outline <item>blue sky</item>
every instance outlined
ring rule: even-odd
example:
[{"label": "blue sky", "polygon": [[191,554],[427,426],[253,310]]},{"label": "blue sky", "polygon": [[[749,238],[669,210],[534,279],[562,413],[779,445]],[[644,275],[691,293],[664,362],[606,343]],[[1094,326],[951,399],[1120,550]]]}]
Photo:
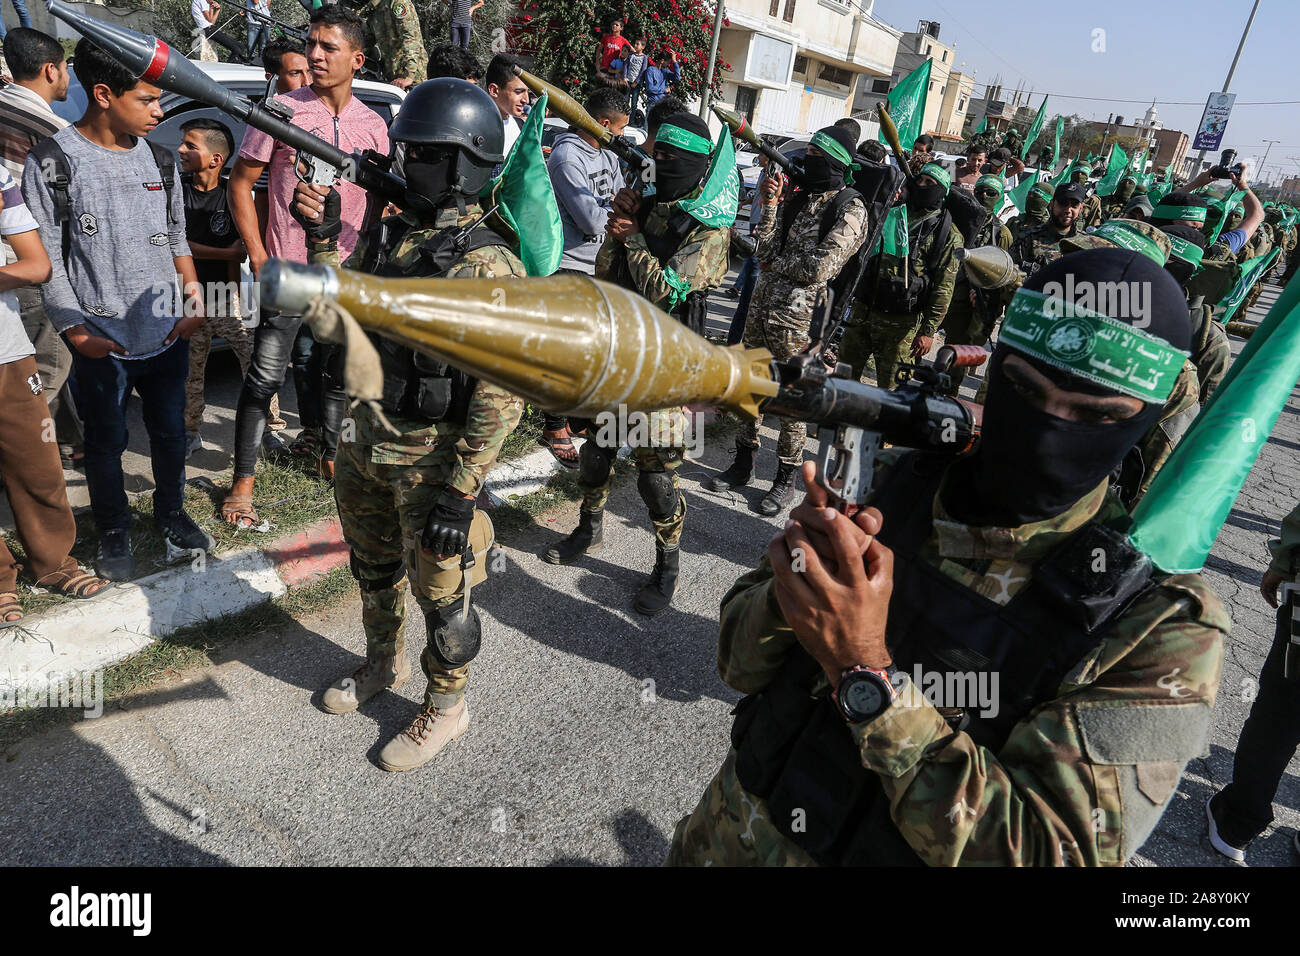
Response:
[{"label": "blue sky", "polygon": [[[1141,0],[1090,0],[1063,4],[1053,0],[972,4],[951,0],[875,0],[874,16],[897,29],[912,31],[921,18],[941,23],[940,40],[957,47],[956,64],[966,72],[976,71],[976,96],[999,75],[1007,94],[1022,80],[1034,89],[1033,106],[1040,104],[1043,92],[1100,98],[1094,100],[1051,95],[1047,114],[1071,113],[1104,121],[1112,111],[1126,118],[1141,117],[1154,97],[1163,125],[1194,135],[1208,92],[1220,90],[1254,0],[1167,0],[1155,4]],[[1243,158],[1263,158],[1267,139],[1280,140],[1269,151],[1265,179],[1275,179],[1274,174],[1300,175],[1300,165],[1286,157],[1300,157],[1300,101],[1284,105],[1244,105],[1256,101],[1300,100],[1300,4],[1294,0],[1262,0],[1230,88],[1238,97],[1223,145],[1237,149]],[[1105,30],[1105,52],[1093,52],[1094,30]]]}]

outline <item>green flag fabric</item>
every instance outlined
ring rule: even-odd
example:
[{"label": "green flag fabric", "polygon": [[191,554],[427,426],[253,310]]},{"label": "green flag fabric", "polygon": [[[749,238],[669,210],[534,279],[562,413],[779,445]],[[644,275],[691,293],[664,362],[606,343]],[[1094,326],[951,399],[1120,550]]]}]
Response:
[{"label": "green flag fabric", "polygon": [[1106,173],[1099,181],[1095,191],[1098,196],[1107,196],[1115,192],[1121,179],[1128,168],[1128,156],[1117,144],[1113,144],[1109,157]]},{"label": "green flag fabric", "polygon": [[[888,95],[889,114],[897,129],[900,143],[904,150],[911,150],[916,139],[923,131],[927,95],[933,60],[929,58],[902,79]],[[878,134],[878,142],[886,143],[883,131]]]},{"label": "green flag fabric", "polygon": [[1046,95],[1024,139],[1019,158],[1023,161],[1040,134],[1044,121],[1048,97]]},{"label": "green flag fabric", "polygon": [[887,214],[879,239],[868,255],[873,256],[879,253],[901,259],[906,259],[909,254],[909,226],[906,205],[902,204],[891,208]]},{"label": "green flag fabric", "polygon": [[1148,192],[1148,198],[1151,202],[1153,206],[1159,205],[1160,201],[1170,192],[1174,189],[1174,185],[1172,181],[1167,181],[1163,183],[1157,183],[1149,187]]},{"label": "green flag fabric", "polygon": [[978,127],[975,131],[976,136],[977,135],[985,133],[987,129],[987,114],[982,118]]},{"label": "green flag fabric", "polygon": [[[1207,217],[1207,224],[1213,221],[1207,243],[1207,247],[1217,241],[1228,216],[1233,208],[1241,201],[1245,194],[1244,189],[1230,193],[1226,198],[1210,202],[1210,217]],[[1211,219],[1217,212],[1217,221]]]},{"label": "green flag fabric", "polygon": [[738,207],[739,183],[735,168],[735,157],[733,139],[729,129],[724,125],[720,131],[712,153],[709,168],[702,182],[701,192],[698,197],[680,202],[677,207],[704,225],[713,228],[728,228],[734,223]]},{"label": "green flag fabric", "polygon": [[1037,171],[1028,169],[1024,172],[1022,182],[1011,190],[1007,194],[1018,210],[1022,214],[1026,212],[1026,204],[1028,196],[1034,185],[1038,183]]},{"label": "green flag fabric", "polygon": [[1062,184],[1071,176],[1075,168],[1083,165],[1077,156],[1074,161],[1065,164],[1061,171],[1054,177],[1050,181],[1053,188]]},{"label": "green flag fabric", "polygon": [[1219,322],[1228,323],[1255,284],[1271,266],[1281,252],[1281,248],[1275,248],[1267,254],[1249,259],[1241,267],[1241,276],[1235,287],[1218,303],[1218,307],[1224,310],[1222,316],[1216,316]]},{"label": "green flag fabric", "polygon": [[1300,280],[1293,279],[1240,353],[1231,368],[1135,509],[1129,535],[1134,544],[1149,556],[1156,567],[1168,573],[1193,573],[1200,570],[1260,451],[1300,377],[1300,350],[1293,347],[1300,334]]},{"label": "green flag fabric", "polygon": [[498,215],[514,232],[519,244],[519,256],[529,276],[548,276],[555,272],[563,254],[563,229],[558,206],[541,148],[541,138],[546,98],[544,94],[530,113],[503,164],[501,172],[486,188],[484,198],[489,204],[496,202]]},{"label": "green flag fabric", "polygon": [[1059,162],[1061,158],[1060,153],[1060,142],[1064,129],[1064,117],[1058,115],[1055,130],[1055,136],[1052,155],[1053,155],[1053,162]]}]

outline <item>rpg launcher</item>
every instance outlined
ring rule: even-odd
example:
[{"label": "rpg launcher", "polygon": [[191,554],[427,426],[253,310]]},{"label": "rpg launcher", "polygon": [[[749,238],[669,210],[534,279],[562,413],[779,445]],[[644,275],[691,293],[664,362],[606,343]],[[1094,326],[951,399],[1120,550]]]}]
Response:
[{"label": "rpg launcher", "polygon": [[[637,412],[698,403],[721,406],[754,420],[767,412],[803,420],[829,430],[818,461],[818,480],[847,514],[864,505],[871,485],[876,453],[886,443],[956,455],[973,448],[980,429],[979,407],[944,396],[948,366],[978,364],[987,355],[982,348],[943,348],[937,366],[918,370],[915,382],[892,391],[832,376],[817,357],[808,352],[787,362],[773,362],[767,350],[722,347],[704,339],[639,295],[609,283],[574,275],[521,279],[384,279],[350,270],[271,259],[261,270],[262,302],[287,312],[304,313],[321,339],[340,342],[345,332],[312,305],[319,299],[335,302],[366,332],[381,335],[504,388],[551,412],[592,418],[602,413]],[[378,357],[362,356],[369,343],[363,334],[348,335],[349,369],[378,368]],[[347,387],[355,395],[378,395],[375,382],[349,379]]]},{"label": "rpg launcher", "polygon": [[547,95],[546,109],[550,112],[562,118],[572,126],[594,137],[601,146],[610,150],[627,164],[639,185],[639,191],[656,180],[654,159],[638,146],[620,136],[615,136],[586,111],[574,98],[556,86],[515,65],[513,72],[535,95]]},{"label": "rpg launcher", "polygon": [[146,35],[122,26],[95,19],[59,0],[47,0],[47,10],[96,44],[124,66],[137,79],[214,107],[260,130],[298,151],[297,173],[301,181],[330,186],[340,180],[352,181],[384,201],[402,204],[405,200],[405,181],[387,171],[388,158],[372,151],[349,153],[290,123],[292,108],[273,99],[257,103],[222,87],[181,54],[157,37]]},{"label": "rpg launcher", "polygon": [[308,36],[308,29],[292,26],[286,22],[278,19],[235,0],[224,0],[231,6],[246,12],[252,20],[274,27],[290,38],[305,43]]}]

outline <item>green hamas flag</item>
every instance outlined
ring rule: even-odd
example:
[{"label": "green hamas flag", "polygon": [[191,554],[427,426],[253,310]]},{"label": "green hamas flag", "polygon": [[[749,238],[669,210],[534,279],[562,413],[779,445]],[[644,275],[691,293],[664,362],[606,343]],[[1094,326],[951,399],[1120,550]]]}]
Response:
[{"label": "green hamas flag", "polygon": [[1033,122],[1025,136],[1019,158],[1023,161],[1040,134],[1044,122],[1046,106],[1048,98],[1046,95]]},{"label": "green hamas flag", "polygon": [[976,136],[977,135],[985,133],[987,129],[987,114],[982,118],[978,127],[975,131]]},{"label": "green hamas flag", "polygon": [[1117,144],[1113,144],[1105,174],[1098,183],[1095,191],[1097,196],[1107,196],[1115,192],[1121,179],[1128,168],[1128,156]]},{"label": "green hamas flag", "polygon": [[1170,457],[1135,510],[1129,535],[1134,544],[1149,556],[1155,566],[1168,573],[1192,573],[1200,570],[1260,451],[1300,377],[1300,350],[1293,346],[1300,334],[1300,281],[1292,280],[1232,365],[1227,375]]},{"label": "green hamas flag", "polygon": [[738,205],[739,181],[736,173],[733,139],[729,129],[724,125],[720,132],[711,157],[709,168],[702,182],[702,188],[699,196],[678,203],[678,208],[687,213],[704,225],[713,228],[729,228],[735,221]]},{"label": "green hamas flag", "polygon": [[1274,248],[1270,253],[1247,260],[1241,267],[1241,277],[1236,285],[1217,305],[1224,310],[1223,315],[1215,317],[1222,323],[1228,323],[1255,284],[1271,266],[1281,252],[1281,248]]},{"label": "green hamas flag", "polygon": [[1061,171],[1054,177],[1050,181],[1053,188],[1062,184],[1071,176],[1076,167],[1083,166],[1076,154],[1075,161],[1066,164]]},{"label": "green hamas flag", "polygon": [[1053,162],[1060,161],[1060,142],[1064,129],[1064,116],[1058,116],[1056,124],[1053,151]]},{"label": "green hamas flag", "polygon": [[[904,150],[911,150],[916,139],[923,131],[927,93],[933,60],[929,58],[900,81],[888,95],[889,114],[897,129],[900,144]],[[887,145],[882,131],[878,135],[878,141]]]},{"label": "green hamas flag", "polygon": [[530,113],[502,167],[500,175],[488,185],[483,195],[486,204],[496,203],[498,215],[514,233],[519,245],[519,256],[529,276],[548,276],[555,272],[563,254],[563,229],[558,206],[541,148],[542,121],[545,115],[546,96],[543,95]]},{"label": "green hamas flag", "polygon": [[873,257],[879,253],[901,259],[906,259],[909,254],[909,225],[906,206],[901,204],[890,209],[883,225],[880,237],[868,255]]},{"label": "green hamas flag", "polygon": [[1027,199],[1030,192],[1038,182],[1037,171],[1025,169],[1023,181],[1007,194],[1020,213],[1025,213]]},{"label": "green hamas flag", "polygon": [[[1223,199],[1210,202],[1211,215],[1217,212],[1217,219],[1210,228],[1210,234],[1207,240],[1207,246],[1211,245],[1218,240],[1227,217],[1235,206],[1241,201],[1245,194],[1245,190],[1239,190],[1231,193]],[[1211,217],[1207,217],[1207,226],[1211,220]]]}]

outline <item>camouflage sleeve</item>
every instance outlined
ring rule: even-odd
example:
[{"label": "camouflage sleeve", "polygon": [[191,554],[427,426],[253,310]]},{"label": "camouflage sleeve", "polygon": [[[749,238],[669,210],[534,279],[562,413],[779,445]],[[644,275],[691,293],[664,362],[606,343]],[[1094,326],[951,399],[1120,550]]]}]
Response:
[{"label": "camouflage sleeve", "polygon": [[752,236],[756,245],[756,255],[759,261],[766,264],[771,262],[775,255],[775,245],[774,241],[776,233],[780,203],[775,203],[770,205],[763,205],[759,223],[756,226]]},{"label": "camouflage sleeve", "polygon": [[[505,441],[518,425],[524,410],[523,400],[500,387],[480,380],[476,385],[470,399],[463,428],[456,443],[457,460],[446,483],[464,495],[477,497],[498,457]],[[521,263],[493,247],[485,247],[468,254],[460,264],[448,272],[448,278],[470,277],[483,278],[500,277],[508,281],[526,275]]]},{"label": "camouflage sleeve", "polygon": [[772,262],[772,269],[794,282],[804,285],[810,285],[829,280],[837,275],[844,264],[861,246],[867,235],[867,210],[865,204],[855,199],[846,206],[842,217],[815,248],[805,253],[791,252]]},{"label": "camouflage sleeve", "polygon": [[930,865],[1121,865],[1136,852],[1158,822],[1187,762],[1203,752],[1222,663],[1228,615],[1204,585],[1196,578],[1203,610],[1191,614],[1164,589],[1150,594],[1126,613],[1107,640],[1069,676],[1060,696],[1018,723],[999,752],[978,746],[966,732],[955,732],[910,680],[897,703],[875,720],[852,729],[866,767],[878,774],[891,803],[891,817],[910,846]]},{"label": "camouflage sleeve", "polygon": [[595,262],[594,277],[598,279],[608,279],[614,267],[615,260],[622,243],[607,232],[597,255]]},{"label": "camouflage sleeve", "polygon": [[425,81],[428,57],[424,45],[417,13],[409,0],[392,0],[391,9],[396,35],[396,49],[392,55],[393,59],[391,69],[394,78],[409,78],[414,84]]},{"label": "camouflage sleeve", "polygon": [[1296,548],[1300,545],[1300,503],[1283,519],[1280,532],[1280,538],[1270,542],[1269,547],[1272,554],[1272,560],[1267,569],[1288,578],[1296,573],[1296,557],[1300,555]]},{"label": "camouflage sleeve", "polygon": [[997,246],[1004,250],[1009,250],[1012,243],[1012,235],[1010,230],[1006,224],[1000,225],[997,241]]},{"label": "camouflage sleeve", "polygon": [[772,590],[772,573],[768,559],[764,554],[758,568],[741,577],[724,597],[720,607],[718,655],[718,670],[723,682],[743,693],[755,693],[766,687],[781,669],[789,652],[797,643],[793,630],[786,623]]},{"label": "camouflage sleeve", "polygon": [[672,311],[690,292],[706,290],[718,284],[725,275],[730,239],[728,229],[696,230],[683,244],[666,264],[662,265],[647,245],[643,232],[633,233],[624,243],[627,267],[637,292],[666,311]]},{"label": "camouflage sleeve", "polygon": [[947,313],[954,289],[959,262],[954,253],[962,244],[960,233],[955,226],[951,226],[945,247],[941,255],[938,268],[938,274],[934,277],[919,332],[923,336],[934,336]]}]

